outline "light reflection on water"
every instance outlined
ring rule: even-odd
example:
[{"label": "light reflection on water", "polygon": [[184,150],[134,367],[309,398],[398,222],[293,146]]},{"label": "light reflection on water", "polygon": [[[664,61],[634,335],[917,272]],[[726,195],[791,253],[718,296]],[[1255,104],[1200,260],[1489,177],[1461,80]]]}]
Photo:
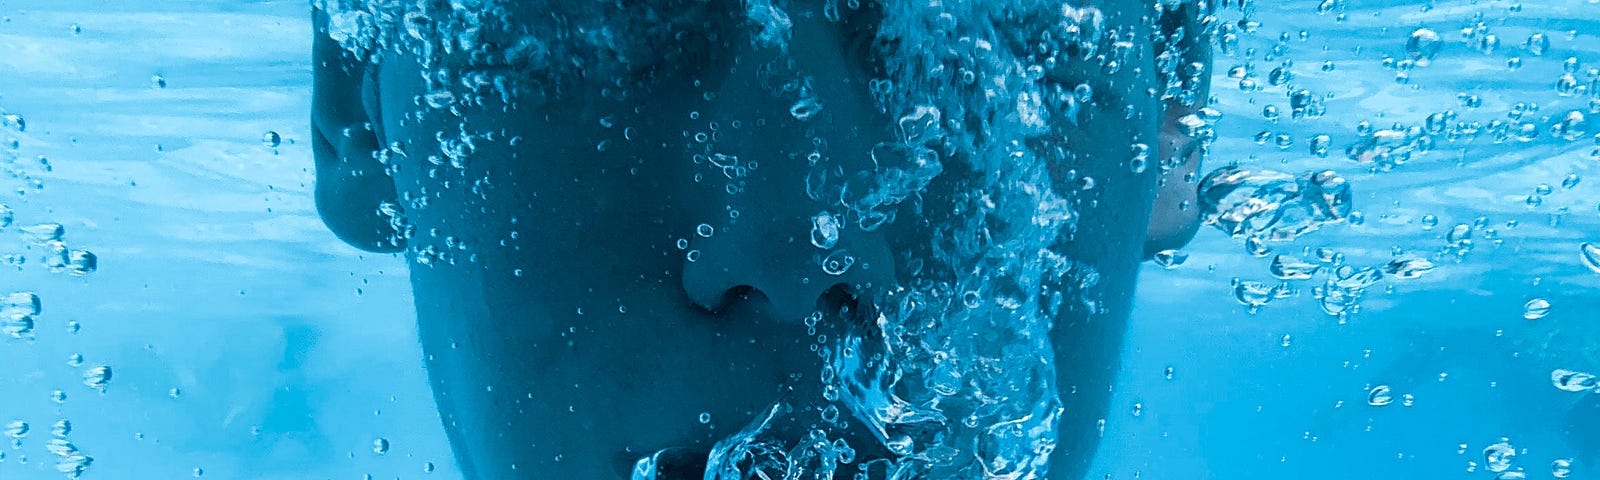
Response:
[{"label": "light reflection on water", "polygon": [[[1401,254],[1431,259],[1436,268],[1413,279],[1388,278],[1373,286],[1345,321],[1325,314],[1308,281],[1249,315],[1235,298],[1231,278],[1276,285],[1265,259],[1248,255],[1243,242],[1208,229],[1182,252],[1189,258],[1175,269],[1147,267],[1096,469],[1117,478],[1414,475],[1492,474],[1483,452],[1506,436],[1519,451],[1512,464],[1537,476],[1579,452],[1562,437],[1575,394],[1551,386],[1551,370],[1600,371],[1590,312],[1600,311],[1600,276],[1582,264],[1582,242],[1600,242],[1600,182],[1588,178],[1566,188],[1568,176],[1596,177],[1590,136],[1567,140],[1547,127],[1570,110],[1589,110],[1590,95],[1561,96],[1556,89],[1567,57],[1600,67],[1600,5],[1578,0],[1513,7],[1513,2],[1350,2],[1321,16],[1311,0],[1257,4],[1260,31],[1241,35],[1235,56],[1217,57],[1218,137],[1208,169],[1234,162],[1291,173],[1336,169],[1351,183],[1363,222],[1326,228],[1274,251],[1312,261],[1321,246],[1337,251],[1348,265],[1381,267]],[[307,133],[309,27],[303,2],[238,3],[190,2],[132,6],[63,2],[12,9],[0,27],[1,108],[26,118],[15,168],[44,185],[4,195],[18,226],[60,222],[67,244],[95,252],[100,270],[79,278],[38,266],[45,252],[6,229],[3,246],[28,258],[2,287],[38,293],[43,305],[31,340],[7,340],[0,348],[0,423],[20,418],[35,427],[18,450],[5,446],[0,471],[52,472],[62,448],[42,426],[71,418],[70,444],[95,458],[90,478],[207,476],[212,478],[417,477],[433,461],[432,478],[457,478],[420,367],[403,261],[353,252],[326,233],[311,207]],[[1539,106],[1523,116],[1539,133],[1532,140],[1442,139],[1400,164],[1356,164],[1342,155],[1344,146],[1362,143],[1358,127],[1423,126],[1431,114],[1453,109],[1462,122],[1506,122],[1519,101]],[[1283,32],[1296,86],[1324,96],[1325,116],[1290,121],[1288,92],[1265,78],[1280,62],[1260,59],[1278,44]],[[1444,43],[1428,65],[1410,68],[1402,83],[1382,58],[1406,59],[1406,41],[1419,25],[1436,30]],[[1478,11],[1501,44],[1490,54],[1458,38]],[[1244,92],[1226,74],[1252,47],[1262,91]],[[84,383],[86,370],[105,364],[115,369],[103,395]],[[1474,247],[1463,254],[1449,234],[1458,223],[1474,227]],[[1327,133],[1333,146],[1327,159],[1309,153],[1307,141]],[[1525,306],[1536,298],[1550,303],[1547,315],[1528,321]],[[1551,45],[1537,56],[1523,40],[1542,32]],[[268,130],[282,135],[276,149],[260,141]],[[1262,116],[1267,103],[1284,113],[1275,123]],[[1391,401],[1368,403],[1381,385]],[[1423,215],[1435,215],[1439,228],[1423,229]]]}]

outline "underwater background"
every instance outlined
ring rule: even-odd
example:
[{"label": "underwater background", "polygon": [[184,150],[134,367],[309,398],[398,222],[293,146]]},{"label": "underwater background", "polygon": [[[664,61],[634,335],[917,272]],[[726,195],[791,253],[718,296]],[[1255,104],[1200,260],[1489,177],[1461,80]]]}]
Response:
[{"label": "underwater background", "polygon": [[[1340,478],[1383,475],[1441,478],[1600,478],[1600,417],[1568,413],[1594,391],[1600,358],[1600,247],[1600,201],[1600,2],[1283,0],[1219,8],[1225,28],[1213,68],[1217,134],[1204,171],[1231,166],[1290,174],[1334,170],[1349,182],[1357,215],[1265,245],[1206,228],[1174,261],[1146,265],[1094,478]],[[304,2],[186,1],[108,2],[0,1],[0,171],[0,295],[0,478],[458,478],[426,381],[403,258],[358,252],[335,239],[317,218],[311,199],[309,6]],[[1262,192],[1283,186],[1262,175]]]}]

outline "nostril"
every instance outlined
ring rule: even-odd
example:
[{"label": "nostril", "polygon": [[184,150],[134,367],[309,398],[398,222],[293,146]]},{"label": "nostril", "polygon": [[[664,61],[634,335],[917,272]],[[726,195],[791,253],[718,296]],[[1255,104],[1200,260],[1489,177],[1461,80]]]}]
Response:
[{"label": "nostril", "polygon": [[700,262],[712,263],[714,259],[703,256],[698,262],[692,262],[684,266],[682,274],[682,284],[684,292],[692,303],[708,311],[715,312],[719,311],[727,304],[729,299],[742,288],[750,288],[732,281],[733,277],[725,268],[714,266],[702,266]]},{"label": "nostril", "polygon": [[[780,319],[798,321],[821,309],[832,311],[855,302],[858,288],[867,285],[887,285],[886,279],[862,265],[856,265],[860,270],[837,276],[827,274],[810,262],[798,262],[791,266],[766,257],[763,262],[752,259],[734,266],[708,257],[686,265],[683,275],[683,288],[690,301],[707,311],[721,313],[743,305],[756,306]],[[890,269],[887,265],[877,265],[872,268],[888,275]]]},{"label": "nostril", "polygon": [[840,326],[848,330],[859,331],[871,326],[875,317],[875,304],[872,299],[864,298],[865,292],[849,284],[840,283],[832,286],[819,298],[817,309],[823,313],[824,317],[835,318],[843,322]]},{"label": "nostril", "polygon": [[698,306],[710,312],[721,312],[731,305],[737,302],[748,302],[754,297],[764,297],[763,293],[751,285],[736,285],[722,290],[721,294],[709,295],[715,292],[714,288],[698,297],[691,295],[691,300]]}]

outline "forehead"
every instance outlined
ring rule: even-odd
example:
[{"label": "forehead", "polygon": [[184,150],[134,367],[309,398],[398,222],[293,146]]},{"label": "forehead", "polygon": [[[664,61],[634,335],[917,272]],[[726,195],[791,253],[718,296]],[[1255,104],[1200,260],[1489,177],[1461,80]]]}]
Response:
[{"label": "forehead", "polygon": [[689,49],[706,49],[736,34],[735,12],[725,0],[661,0],[639,1],[547,0],[457,0],[446,7],[419,12],[415,6],[389,15],[389,21],[400,23],[390,29],[401,43],[430,44],[443,61],[460,66],[498,66],[563,75],[608,72],[612,75],[637,73]]}]

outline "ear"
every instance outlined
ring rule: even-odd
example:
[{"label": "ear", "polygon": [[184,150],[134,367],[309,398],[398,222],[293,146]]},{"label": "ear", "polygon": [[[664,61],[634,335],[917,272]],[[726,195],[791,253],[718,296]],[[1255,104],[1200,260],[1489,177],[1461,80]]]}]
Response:
[{"label": "ear", "polygon": [[1163,165],[1172,167],[1163,173],[1163,184],[1158,188],[1147,233],[1145,258],[1149,259],[1162,250],[1182,248],[1198,233],[1201,221],[1195,181],[1199,180],[1204,152],[1201,142],[1183,132],[1178,120],[1203,108],[1209,98],[1212,58],[1210,14],[1214,6],[1202,0],[1181,2],[1171,5],[1162,13],[1159,23],[1161,34],[1156,46],[1159,53],[1174,52],[1178,57],[1180,71],[1199,64],[1199,75],[1177,79],[1163,78],[1162,83],[1181,82],[1183,95],[1164,101],[1159,150]]},{"label": "ear", "polygon": [[[396,219],[400,213],[393,179],[384,165],[376,159],[382,146],[381,133],[376,126],[381,120],[363,100],[365,91],[371,90],[374,65],[346,50],[328,35],[328,13],[314,7],[313,82],[311,130],[316,169],[315,202],[323,222],[338,238],[355,247],[371,252],[396,252],[406,247]],[[393,215],[379,211],[383,204],[393,205]]]},{"label": "ear", "polygon": [[1159,154],[1164,165],[1170,165],[1172,169],[1162,172],[1161,183],[1157,188],[1147,231],[1144,259],[1149,260],[1161,251],[1181,248],[1188,244],[1198,232],[1202,222],[1198,198],[1198,186],[1191,179],[1199,179],[1200,165],[1204,156],[1200,142],[1181,131],[1177,119],[1194,111],[1180,105],[1169,104],[1163,118],[1160,135]]}]

